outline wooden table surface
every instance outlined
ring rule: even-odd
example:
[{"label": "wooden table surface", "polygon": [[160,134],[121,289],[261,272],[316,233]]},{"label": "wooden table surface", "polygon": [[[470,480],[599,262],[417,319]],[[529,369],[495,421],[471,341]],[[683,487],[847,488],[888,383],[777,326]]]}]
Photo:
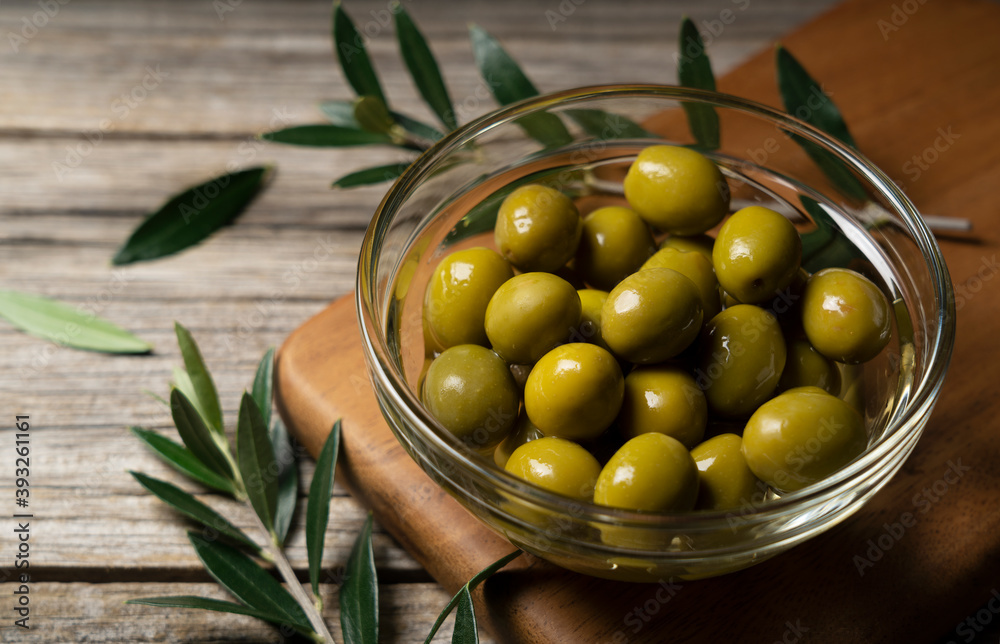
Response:
[{"label": "wooden table surface", "polygon": [[[331,54],[328,1],[194,0],[135,3],[2,0],[0,15],[0,285],[85,305],[156,345],[152,356],[108,356],[58,347],[0,324],[1,504],[13,503],[13,416],[28,413],[32,424],[31,630],[14,629],[8,582],[0,602],[0,642],[281,642],[278,631],[250,618],[122,605],[130,597],[183,593],[225,597],[200,566],[185,536],[186,523],[136,484],[126,470],[137,469],[197,491],[150,455],[125,429],[135,424],[172,434],[169,416],[144,390],[165,394],[172,367],[181,364],[171,325],[177,319],[195,333],[218,385],[224,413],[231,420],[260,356],[332,299],[352,289],[360,238],[385,187],[331,193],[328,182],[352,169],[401,159],[395,151],[381,149],[305,150],[256,142],[254,134],[271,128],[321,121],[317,101],[351,97]],[[826,8],[831,0],[727,0],[678,2],[582,0],[453,3],[427,0],[407,6],[430,40],[464,121],[494,107],[477,96],[478,80],[465,27],[472,19],[500,37],[542,91],[616,81],[673,82],[676,32],[683,13],[703,26],[717,75]],[[121,268],[110,267],[109,258],[134,227],[169,195],[227,168],[263,162],[277,164],[276,180],[237,222],[201,245],[168,259]],[[420,566],[384,533],[375,533],[375,554],[380,576],[383,642],[420,642],[448,598]],[[369,48],[395,106],[426,116],[398,56],[385,1],[350,1],[346,9],[371,37]],[[333,503],[324,564],[332,573],[344,564],[365,511],[339,488]],[[2,580],[7,581],[13,559],[12,519],[2,519]],[[288,549],[296,569],[307,569],[300,516]],[[328,620],[339,635],[334,586],[326,584]],[[215,507],[227,504],[210,493],[201,495]],[[302,468],[304,487],[312,473],[308,458]]]}]

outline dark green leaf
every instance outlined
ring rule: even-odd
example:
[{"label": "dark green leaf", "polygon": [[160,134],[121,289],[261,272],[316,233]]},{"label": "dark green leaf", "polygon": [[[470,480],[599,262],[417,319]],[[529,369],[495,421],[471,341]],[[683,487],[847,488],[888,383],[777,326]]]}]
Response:
[{"label": "dark green leaf", "polygon": [[212,433],[191,401],[178,389],[172,389],[170,398],[173,421],[184,444],[198,460],[217,473],[227,478],[232,478],[233,473],[229,463]]},{"label": "dark green leaf", "polygon": [[347,174],[332,183],[331,187],[335,189],[343,189],[361,186],[377,184],[394,180],[399,176],[409,167],[410,163],[397,163],[368,168]]},{"label": "dark green leaf", "polygon": [[340,590],[341,623],[345,644],[377,644],[378,632],[378,587],[372,547],[372,516],[370,512],[364,527],[355,542],[348,561],[343,584]]},{"label": "dark green leaf", "polygon": [[458,601],[455,625],[453,631],[452,644],[478,644],[479,640],[473,602],[468,586],[463,586],[458,595]]},{"label": "dark green leaf", "polygon": [[[681,85],[692,88],[712,91],[716,89],[715,80],[702,38],[691,19],[686,16],[682,21],[679,40],[678,77]],[[718,114],[712,106],[700,103],[684,102],[682,106],[689,122],[689,129],[700,147],[707,149],[715,149],[719,147],[720,133]]]},{"label": "dark green leaf", "polygon": [[232,222],[258,193],[271,174],[271,167],[254,167],[248,169],[222,175],[175,195],[156,211],[150,214],[136,229],[112,259],[112,264],[119,265],[155,259],[176,253],[200,242],[222,227]]},{"label": "dark green leaf", "polygon": [[221,476],[198,460],[191,451],[185,447],[152,431],[137,427],[130,427],[132,433],[140,439],[164,461],[181,473],[207,486],[232,495],[237,493],[231,481]]},{"label": "dark green leaf", "polygon": [[394,7],[396,13],[395,24],[400,50],[405,63],[421,96],[449,130],[458,128],[450,97],[439,67],[424,37],[404,8],[397,3]]},{"label": "dark green leaf", "polygon": [[861,201],[869,199],[867,193],[861,183],[845,163],[837,159],[834,154],[814,143],[805,139],[799,135],[790,133],[791,138],[802,148],[827,177],[833,185],[839,189],[846,196]]},{"label": "dark green leaf", "polygon": [[22,331],[70,347],[108,353],[146,353],[153,349],[151,345],[108,321],[63,303],[44,297],[6,290],[0,290],[0,315]]},{"label": "dark green leaf", "polygon": [[184,392],[195,405],[210,428],[222,435],[224,429],[221,408],[216,387],[204,361],[198,345],[188,330],[180,324],[175,321],[175,332],[186,370],[195,398]]},{"label": "dark green leaf", "polygon": [[319,598],[319,583],[326,530],[328,525],[330,501],[339,446],[341,423],[339,419],[333,426],[317,459],[315,472],[310,487],[307,505],[306,524],[306,540],[310,578],[314,595]]},{"label": "dark green leaf", "polygon": [[289,592],[265,570],[246,555],[234,548],[216,541],[211,541],[189,531],[188,535],[197,555],[213,578],[223,586],[239,600],[253,609],[276,616],[280,615],[298,630],[307,631],[312,630],[307,616]]},{"label": "dark green leaf", "polygon": [[389,145],[393,144],[392,138],[385,134],[358,129],[335,125],[318,124],[310,125],[296,126],[260,135],[260,139],[293,145],[317,147],[345,147],[384,144]]},{"label": "dark green leaf", "polygon": [[[469,593],[476,588],[476,587],[523,553],[521,550],[516,550],[491,564],[479,572],[463,586],[463,590],[468,589]],[[441,625],[450,613],[459,602],[462,591],[460,590],[450,601],[446,607],[439,615],[437,619],[425,641],[425,644],[429,644],[435,636]]]},{"label": "dark green leaf", "polygon": [[[474,54],[481,75],[498,103],[505,105],[538,95],[538,91],[513,59],[493,36],[477,25],[470,25],[470,32]],[[573,139],[557,115],[544,112],[537,112],[517,119],[517,123],[524,129],[527,134],[547,147],[555,147],[568,144]]]},{"label": "dark green leaf", "polygon": [[252,388],[252,395],[262,415],[266,427],[271,427],[272,403],[272,390],[274,359],[275,350],[272,346],[264,355],[258,365]]},{"label": "dark green leaf", "polygon": [[275,517],[275,532],[279,546],[283,543],[287,536],[296,507],[298,498],[298,468],[293,449],[286,429],[280,417],[275,417],[271,425],[270,438],[275,454],[275,459],[279,468],[276,512]]},{"label": "dark green leaf", "polygon": [[387,103],[386,99],[370,59],[367,53],[364,41],[340,3],[337,2],[334,9],[333,25],[332,29],[334,46],[339,63],[349,84],[359,96],[375,96]]},{"label": "dark green leaf", "polygon": [[391,116],[402,128],[411,134],[431,142],[439,140],[444,136],[442,132],[427,124],[395,111],[390,111]]},{"label": "dark green leaf", "polygon": [[168,596],[166,597],[152,597],[127,600],[125,604],[142,605],[169,608],[189,608],[251,616],[280,626],[287,624],[303,635],[310,636],[314,633],[312,629],[300,625],[292,624],[284,615],[279,613],[259,610],[232,602],[196,596]]},{"label": "dark green leaf", "polygon": [[861,256],[860,252],[852,242],[842,234],[831,216],[824,207],[812,198],[802,195],[799,200],[816,225],[816,230],[802,234],[802,266],[811,272],[830,267],[847,267],[851,261]]},{"label": "dark green leaf", "polygon": [[276,511],[278,485],[274,451],[272,447],[267,426],[252,396],[245,392],[242,397],[236,433],[236,447],[239,467],[245,490],[253,508],[266,528],[274,534],[274,519]]},{"label": "dark green leaf", "polygon": [[133,471],[129,472],[144,488],[181,513],[198,522],[237,542],[250,547],[255,552],[259,552],[260,548],[240,530],[208,506],[204,504],[188,493],[170,483]]},{"label": "dark green leaf", "polygon": [[354,101],[340,100],[321,102],[319,108],[332,124],[353,129],[360,129],[360,126],[354,118]]},{"label": "dark green leaf", "polygon": [[856,149],[856,145],[838,108],[820,86],[790,52],[780,45],[776,49],[776,60],[778,83],[785,109],[789,114],[814,126],[851,147]]},{"label": "dark green leaf", "polygon": [[395,123],[383,101],[377,97],[371,96],[361,96],[354,102],[354,118],[361,128],[369,132],[388,134]]},{"label": "dark green leaf", "polygon": [[633,121],[623,116],[595,109],[568,109],[565,113],[590,135],[601,140],[656,137]]}]

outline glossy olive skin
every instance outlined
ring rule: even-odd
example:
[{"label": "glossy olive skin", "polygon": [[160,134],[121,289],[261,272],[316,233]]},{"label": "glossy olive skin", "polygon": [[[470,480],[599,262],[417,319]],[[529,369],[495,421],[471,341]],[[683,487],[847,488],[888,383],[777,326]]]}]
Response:
[{"label": "glossy olive skin", "polygon": [[572,343],[557,347],[544,355],[534,366],[526,383],[524,397],[524,408],[532,423],[547,436],[555,436],[576,441],[587,441],[596,439],[611,425],[621,408],[624,386],[624,380],[618,362],[607,350],[589,343]]},{"label": "glossy olive skin", "polygon": [[800,387],[811,386],[817,387],[831,394],[836,395],[840,392],[841,384],[840,372],[836,364],[815,350],[807,340],[799,339],[787,343],[787,357],[786,364],[779,381],[778,390],[783,391]]},{"label": "glossy olive skin", "polygon": [[875,284],[860,274],[847,269],[830,268],[819,271],[810,277],[806,284],[801,309],[802,323],[806,336],[815,349],[830,359],[848,364],[856,364],[870,360],[880,353],[890,340],[892,312],[887,298]]},{"label": "glossy olive skin", "polygon": [[750,469],[742,452],[742,439],[738,434],[726,433],[711,438],[696,446],[691,453],[699,472],[699,490],[696,509],[717,511],[735,509],[749,502],[759,490],[761,483]]},{"label": "glossy olive skin", "polygon": [[761,206],[749,206],[734,213],[723,225],[718,234],[713,250],[713,263],[718,281],[724,290],[741,302],[750,304],[763,303],[773,298],[776,293],[790,285],[800,267],[802,248],[800,236],[792,223],[779,213]]},{"label": "glossy olive skin", "polygon": [[696,252],[686,252],[670,246],[659,250],[642,265],[642,269],[657,268],[669,268],[675,270],[689,278],[698,289],[704,313],[705,319],[710,319],[721,311],[721,301],[720,290],[711,261],[706,259],[703,254]]},{"label": "glossy olive skin", "polygon": [[690,236],[668,235],[660,244],[660,249],[667,248],[673,248],[685,252],[696,252],[702,255],[711,263],[713,259],[712,255],[715,241],[714,237],[704,234]]},{"label": "glossy olive skin", "polygon": [[556,437],[544,437],[526,443],[516,448],[505,465],[505,471],[552,492],[578,500],[588,501],[592,499],[596,482],[601,470],[599,463],[587,450],[573,442]]},{"label": "glossy olive skin", "polygon": [[485,248],[472,248],[454,252],[445,257],[434,270],[425,292],[423,313],[426,329],[437,347],[442,349],[463,344],[489,345],[484,324],[487,305],[497,289],[514,275],[511,266],[495,251]]},{"label": "glossy olive skin", "polygon": [[543,437],[544,435],[538,428],[533,425],[527,415],[522,411],[513,429],[503,441],[496,446],[494,453],[494,462],[500,469],[504,469],[512,453],[519,447],[524,444]]},{"label": "glossy olive skin", "polygon": [[637,364],[650,364],[663,361],[679,354],[693,342],[702,326],[703,314],[700,294],[692,281],[675,270],[664,268],[653,268],[634,273],[620,282],[610,293],[602,309],[601,326],[603,339],[617,356]]},{"label": "glossy olive skin", "polygon": [[616,206],[607,206],[593,211],[584,218],[581,238],[575,257],[574,265],[589,285],[598,290],[610,290],[620,281],[637,270],[656,249],[655,243],[647,224],[632,209]]},{"label": "glossy olive skin", "polygon": [[604,304],[608,297],[608,292],[592,289],[581,289],[577,291],[581,304],[581,320],[578,332],[570,337],[571,341],[589,342],[610,350],[604,341],[601,332],[601,312]]},{"label": "glossy olive skin", "polygon": [[469,344],[455,346],[446,350],[431,363],[424,378],[421,398],[425,407],[443,426],[473,449],[484,450],[495,446],[507,436],[516,423],[520,401],[519,391],[506,363],[494,352],[484,347]]},{"label": "glossy olive skin", "polygon": [[757,306],[741,304],[724,310],[707,323],[700,342],[698,366],[694,376],[705,392],[710,410],[720,416],[733,418],[746,417],[771,396],[780,378],[786,362],[787,350],[778,322],[774,315]]},{"label": "glossy olive skin", "polygon": [[707,405],[704,394],[697,385],[693,377],[684,370],[673,366],[654,365],[636,368],[625,379],[624,398],[618,420],[618,425],[623,436],[631,438],[650,432],[658,432],[674,437],[689,449],[698,444],[704,435],[707,422]]},{"label": "glossy olive skin", "polygon": [[567,340],[580,323],[581,307],[580,299],[575,289],[563,279],[549,273],[534,272],[520,274],[501,285],[491,299],[486,309],[485,326],[487,336],[494,350],[510,364],[532,364],[554,347]]},{"label": "glossy olive skin", "polygon": [[756,476],[766,483],[781,491],[795,491],[822,480],[844,466],[863,452],[867,444],[867,436],[862,418],[850,405],[818,388],[806,387],[788,391],[763,404],[748,420],[743,437],[743,452],[749,466]]},{"label": "glossy olive skin", "polygon": [[594,493],[594,502],[601,505],[632,510],[672,512],[690,510],[694,508],[698,492],[698,470],[687,448],[673,437],[658,433],[646,433],[629,440],[611,458],[601,471]]},{"label": "glossy olive skin", "polygon": [[647,222],[660,230],[679,235],[694,235],[706,232],[720,222],[728,210],[730,191],[720,169],[708,158],[693,150],[677,146],[653,145],[643,149],[628,170],[624,183],[625,196],[631,207]]},{"label": "glossy olive skin", "polygon": [[499,209],[494,231],[496,246],[503,257],[520,270],[525,272],[538,271],[554,272],[567,263],[576,252],[582,229],[582,222],[577,209],[570,198],[556,189],[536,184],[531,184],[518,188],[505,198]]}]

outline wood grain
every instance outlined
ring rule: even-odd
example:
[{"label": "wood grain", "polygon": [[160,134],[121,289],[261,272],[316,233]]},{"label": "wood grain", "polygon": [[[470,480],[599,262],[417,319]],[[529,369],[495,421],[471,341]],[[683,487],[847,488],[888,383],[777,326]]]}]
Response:
[{"label": "wood grain", "polygon": [[[896,478],[857,515],[822,536],[753,568],[720,578],[686,583],[673,596],[655,585],[622,584],[582,577],[529,558],[485,584],[493,632],[503,641],[662,641],[666,638],[751,641],[801,640],[849,642],[916,642],[964,635],[958,626],[991,597],[1000,568],[1000,478],[994,474],[1000,448],[997,430],[995,392],[1000,369],[994,338],[1000,306],[991,282],[998,270],[996,208],[987,200],[1000,180],[1000,149],[983,143],[1000,135],[1000,120],[993,115],[1000,93],[995,83],[997,43],[971,34],[1000,28],[1000,10],[995,4],[975,1],[921,6],[896,30],[884,31],[896,4],[854,0],[783,39],[843,109],[862,150],[897,179],[923,211],[971,217],[977,238],[941,241],[958,294],[958,337],[951,370],[935,413],[918,447]],[[345,417],[345,473],[350,488],[374,508],[383,523],[446,588],[453,588],[510,547],[469,516],[413,466],[382,421],[371,393],[355,387],[365,373],[351,300],[336,302],[290,337],[281,351],[279,371],[285,414],[308,448],[315,449],[332,417]],[[777,105],[771,51],[750,60],[719,82],[723,90]]]}]

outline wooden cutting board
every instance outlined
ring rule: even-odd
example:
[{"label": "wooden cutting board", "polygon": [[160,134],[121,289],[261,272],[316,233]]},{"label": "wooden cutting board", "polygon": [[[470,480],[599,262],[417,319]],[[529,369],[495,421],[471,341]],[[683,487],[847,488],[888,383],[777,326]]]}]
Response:
[{"label": "wooden cutting board", "polygon": [[[957,292],[958,336],[951,368],[937,408],[917,449],[893,481],[856,516],[819,537],[756,567],[720,578],[680,584],[625,584],[584,577],[526,556],[489,581],[478,594],[479,613],[498,640],[515,642],[625,642],[700,641],[875,642],[966,641],[976,627],[958,624],[978,613],[1000,586],[1000,358],[1000,283],[998,263],[1000,158],[1000,5],[987,1],[853,0],[841,5],[783,40],[841,107],[861,150],[899,182],[923,212],[968,217],[974,222],[974,238],[940,238]],[[338,473],[357,497],[373,508],[379,521],[450,592],[511,549],[433,484],[400,448],[380,415],[365,372],[352,295],[338,300],[291,335],[280,351],[277,367],[278,399],[283,417],[300,441],[315,455],[335,419],[343,417],[343,461]],[[772,51],[765,51],[719,81],[720,90],[778,106]],[[977,614],[980,620],[1000,618],[987,608]]]}]

